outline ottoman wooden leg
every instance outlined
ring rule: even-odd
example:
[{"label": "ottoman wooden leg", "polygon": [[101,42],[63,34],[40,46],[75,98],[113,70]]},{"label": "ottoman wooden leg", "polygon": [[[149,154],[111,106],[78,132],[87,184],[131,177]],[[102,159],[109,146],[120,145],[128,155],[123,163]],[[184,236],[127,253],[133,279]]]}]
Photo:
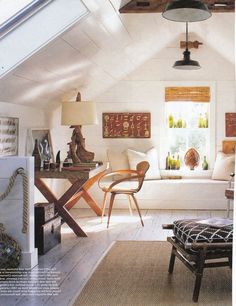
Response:
[{"label": "ottoman wooden leg", "polygon": [[193,296],[193,302],[198,302],[198,300],[201,284],[202,278],[202,274],[197,274],[196,277],[194,289]]},{"label": "ottoman wooden leg", "polygon": [[199,252],[199,258],[196,264],[197,265],[195,273],[196,274],[196,278],[194,287],[193,298],[193,302],[198,302],[199,293],[200,291],[202,278],[203,274],[204,266],[206,255],[206,250],[205,248]]},{"label": "ottoman wooden leg", "polygon": [[168,272],[171,273],[172,273],[174,268],[175,260],[176,255],[175,254],[176,249],[173,245],[172,247],[172,250],[170,259]]}]

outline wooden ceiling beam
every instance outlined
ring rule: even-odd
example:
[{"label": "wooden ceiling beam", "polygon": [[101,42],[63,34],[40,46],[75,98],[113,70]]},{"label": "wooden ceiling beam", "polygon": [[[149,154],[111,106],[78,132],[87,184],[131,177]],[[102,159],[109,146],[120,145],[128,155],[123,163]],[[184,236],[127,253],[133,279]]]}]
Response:
[{"label": "wooden ceiling beam", "polygon": [[[168,1],[169,0],[132,0],[121,8],[120,8],[119,12],[122,13],[159,13],[163,12],[164,9]],[[204,3],[206,3],[211,12],[215,13],[220,12],[234,12],[235,10],[235,4],[234,0],[205,0]]]}]

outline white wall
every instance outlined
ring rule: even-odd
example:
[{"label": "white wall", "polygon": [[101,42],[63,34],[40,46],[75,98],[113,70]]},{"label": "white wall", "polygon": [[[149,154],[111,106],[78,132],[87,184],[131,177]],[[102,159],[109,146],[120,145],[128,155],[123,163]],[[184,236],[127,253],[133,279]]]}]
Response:
[{"label": "white wall", "polygon": [[47,123],[45,114],[44,110],[20,105],[9,103],[0,102],[0,116],[8,116],[15,117],[19,118],[19,155],[24,157],[25,153],[26,144],[27,136],[27,130],[31,128],[42,127],[47,127]]},{"label": "white wall", "polygon": [[[18,156],[26,156],[26,143],[28,146],[29,155],[31,155],[30,150],[31,144],[32,146],[31,139],[27,135],[29,130],[32,128],[43,128],[48,127],[47,118],[44,110],[32,107],[25,106],[9,103],[0,102],[0,116],[10,116],[19,118],[19,151]],[[46,200],[40,195],[35,186],[35,196],[34,203]]]},{"label": "white wall", "polygon": [[[221,148],[223,139],[225,139],[225,112],[236,112],[236,96],[234,80],[234,74],[231,74],[232,80],[224,81],[219,80],[207,81],[157,81],[152,80],[148,81],[134,80],[124,80],[119,82],[104,93],[96,98],[98,119],[99,124],[95,126],[83,126],[83,134],[86,139],[86,149],[95,152],[95,160],[106,160],[106,149],[112,149],[121,151],[128,148],[133,148],[142,151],[148,150],[151,146],[156,146],[159,152],[161,165],[164,166],[164,160],[166,153],[163,148],[165,143],[165,135],[164,126],[165,122],[164,113],[164,92],[165,86],[211,86],[211,91],[212,101],[215,105],[215,113],[213,125],[215,125],[215,147],[213,151],[218,152]],[[151,112],[151,139],[106,139],[102,138],[102,112]],[[56,108],[51,115],[50,125],[56,141],[56,148],[62,150],[62,156],[65,155],[67,148],[66,143],[70,138],[71,132],[69,128],[60,126],[60,108]],[[213,167],[214,155],[211,162],[211,167]]]}]

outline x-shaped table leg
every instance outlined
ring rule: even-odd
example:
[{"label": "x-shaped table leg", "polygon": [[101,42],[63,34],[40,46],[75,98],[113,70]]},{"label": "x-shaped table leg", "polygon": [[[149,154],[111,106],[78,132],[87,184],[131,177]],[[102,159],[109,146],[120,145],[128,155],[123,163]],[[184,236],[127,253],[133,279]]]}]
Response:
[{"label": "x-shaped table leg", "polygon": [[44,182],[43,180],[39,178],[35,178],[35,185],[48,201],[50,203],[54,203],[58,213],[62,218],[74,232],[77,236],[82,237],[87,237],[86,233],[84,232],[66,208],[65,206],[68,201],[77,193],[78,193],[81,187],[87,180],[77,180],[73,182],[73,183],[67,191],[58,199]]}]

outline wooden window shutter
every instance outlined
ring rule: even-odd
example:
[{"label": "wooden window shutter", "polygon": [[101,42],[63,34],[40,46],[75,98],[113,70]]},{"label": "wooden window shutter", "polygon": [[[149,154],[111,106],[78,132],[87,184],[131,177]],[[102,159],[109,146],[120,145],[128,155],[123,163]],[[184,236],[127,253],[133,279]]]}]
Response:
[{"label": "wooden window shutter", "polygon": [[166,87],[165,90],[165,100],[166,102],[175,101],[182,101],[201,102],[210,102],[210,87]]}]

